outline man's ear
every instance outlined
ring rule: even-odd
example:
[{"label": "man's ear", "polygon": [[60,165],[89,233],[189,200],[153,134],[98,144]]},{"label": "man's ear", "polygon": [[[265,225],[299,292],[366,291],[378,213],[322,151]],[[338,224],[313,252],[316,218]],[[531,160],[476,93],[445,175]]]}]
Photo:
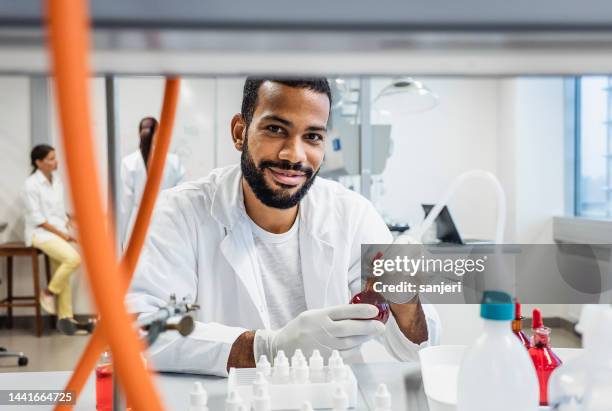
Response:
[{"label": "man's ear", "polygon": [[242,151],[244,146],[244,141],[246,134],[246,130],[247,126],[242,115],[239,112],[232,117],[231,125],[231,129],[232,139],[235,147],[238,151]]}]

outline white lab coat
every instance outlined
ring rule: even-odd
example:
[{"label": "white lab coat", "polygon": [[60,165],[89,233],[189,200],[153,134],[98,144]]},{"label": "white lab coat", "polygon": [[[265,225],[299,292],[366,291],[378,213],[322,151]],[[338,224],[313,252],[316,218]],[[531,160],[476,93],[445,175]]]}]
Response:
[{"label": "white lab coat", "polygon": [[[127,242],[132,230],[143,193],[147,177],[147,171],[140,149],[123,158],[121,166],[121,176],[120,205],[121,215],[119,216],[121,240],[124,245]],[[160,189],[161,190],[173,187],[177,185],[183,181],[185,174],[185,169],[181,163],[179,157],[172,153],[168,153],[167,157]]]},{"label": "white lab coat", "polygon": [[25,183],[23,194],[25,209],[24,242],[30,247],[35,236],[40,243],[52,239],[59,238],[57,235],[39,226],[45,222],[53,226],[58,230],[65,233],[69,232],[67,225],[69,221],[65,206],[63,185],[59,176],[56,172],[53,172],[52,184],[41,171],[37,169],[33,174],[28,177]]},{"label": "white lab coat", "polygon": [[[196,327],[192,334],[184,338],[174,331],[164,333],[150,349],[151,360],[158,370],[227,376],[226,365],[232,344],[244,331],[269,328],[270,324],[251,227],[244,206],[239,165],[215,170],[205,178],[163,192],[158,202],[147,240],[126,299],[130,312],[150,313],[165,305],[173,292],[180,299],[186,297],[202,306],[196,315]],[[299,242],[305,298],[308,310],[348,303],[352,295],[360,291],[360,255],[362,243],[390,243],[393,237],[369,201],[335,182],[318,177],[300,204],[299,213],[300,223]],[[381,341],[391,355],[400,360],[416,360],[419,347],[404,337],[391,315]],[[437,342],[439,333],[439,320],[432,306],[423,304],[430,338],[420,347]]]}]

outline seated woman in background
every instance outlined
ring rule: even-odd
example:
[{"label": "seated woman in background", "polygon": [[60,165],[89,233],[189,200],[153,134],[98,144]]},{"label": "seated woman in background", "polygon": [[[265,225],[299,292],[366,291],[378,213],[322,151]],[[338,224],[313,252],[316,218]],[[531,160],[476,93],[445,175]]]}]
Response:
[{"label": "seated woman in background", "polygon": [[26,215],[25,220],[25,243],[41,250],[50,257],[53,275],[48,287],[41,292],[40,301],[41,307],[50,314],[58,314],[58,329],[63,333],[69,335],[75,334],[78,324],[73,317],[71,275],[79,267],[81,260],[79,253],[71,243],[76,243],[76,239],[70,234],[71,218],[67,213],[64,201],[64,189],[59,177],[54,174],[57,169],[57,162],[54,148],[48,145],[36,145],[31,152],[31,163],[34,170],[25,183],[24,198]]}]

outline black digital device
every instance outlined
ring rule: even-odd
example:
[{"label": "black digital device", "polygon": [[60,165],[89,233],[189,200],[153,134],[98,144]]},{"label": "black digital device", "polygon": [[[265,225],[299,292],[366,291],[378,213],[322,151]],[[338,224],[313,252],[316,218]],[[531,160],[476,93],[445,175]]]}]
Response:
[{"label": "black digital device", "polygon": [[[460,234],[454,222],[447,206],[444,206],[435,221],[436,227],[436,237],[443,243],[457,244],[461,245],[472,244],[489,244],[493,242],[487,240],[469,239],[463,239]],[[433,204],[421,204],[427,218],[434,206]]]}]

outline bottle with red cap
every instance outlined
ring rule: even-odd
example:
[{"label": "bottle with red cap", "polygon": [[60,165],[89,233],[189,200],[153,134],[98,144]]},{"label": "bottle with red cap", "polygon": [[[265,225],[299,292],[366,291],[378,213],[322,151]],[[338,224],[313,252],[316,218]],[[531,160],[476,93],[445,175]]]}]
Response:
[{"label": "bottle with red cap", "polygon": [[562,362],[556,354],[552,350],[550,346],[550,328],[544,326],[540,310],[536,308],[533,311],[532,334],[531,348],[529,348],[529,353],[535,367],[539,382],[540,392],[540,405],[548,405],[548,392],[547,394],[548,381],[551,374]]},{"label": "bottle with red cap", "polygon": [[522,321],[524,317],[521,314],[521,304],[515,299],[515,314],[514,319],[512,322],[512,331],[517,337],[525,348],[528,349],[532,346],[529,338],[522,330]]}]

